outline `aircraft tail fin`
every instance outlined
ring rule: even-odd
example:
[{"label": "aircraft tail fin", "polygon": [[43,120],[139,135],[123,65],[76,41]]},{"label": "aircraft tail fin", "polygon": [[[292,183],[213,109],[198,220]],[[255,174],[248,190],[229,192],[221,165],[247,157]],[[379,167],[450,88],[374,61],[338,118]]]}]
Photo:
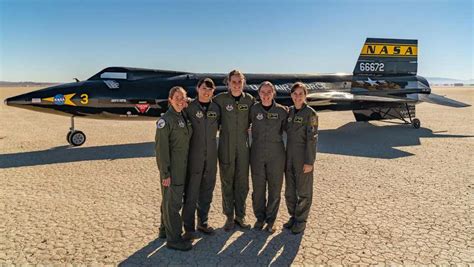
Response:
[{"label": "aircraft tail fin", "polygon": [[416,75],[417,71],[417,57],[418,53],[417,40],[398,39],[367,38],[363,46],[354,70],[352,74],[357,75],[375,76],[380,75]]}]

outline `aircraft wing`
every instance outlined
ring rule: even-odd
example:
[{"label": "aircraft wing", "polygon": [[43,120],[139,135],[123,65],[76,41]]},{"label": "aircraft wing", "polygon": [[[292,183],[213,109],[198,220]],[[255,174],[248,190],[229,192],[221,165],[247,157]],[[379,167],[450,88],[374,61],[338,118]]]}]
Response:
[{"label": "aircraft wing", "polygon": [[471,105],[451,99],[448,98],[443,96],[431,93],[432,94],[411,94],[407,95],[407,97],[415,100],[418,101],[426,102],[434,104],[458,108],[467,107],[471,106]]},{"label": "aircraft wing", "polygon": [[351,102],[352,101],[367,101],[374,102],[407,103],[416,102],[417,100],[409,98],[401,97],[384,96],[364,95],[354,94],[347,92],[341,92],[331,91],[329,92],[318,92],[308,93],[307,97],[309,101],[323,100],[334,101],[338,102],[345,101]]},{"label": "aircraft wing", "polygon": [[471,106],[471,105],[458,101],[439,95],[431,93],[429,94],[418,94],[420,93],[409,94],[405,97],[389,96],[382,96],[366,95],[354,94],[347,92],[340,92],[332,91],[330,92],[316,92],[310,93],[307,97],[309,101],[328,101],[341,102],[345,101],[349,102],[354,101],[382,102],[387,103],[407,103],[426,102],[434,104],[458,108],[467,107]]}]

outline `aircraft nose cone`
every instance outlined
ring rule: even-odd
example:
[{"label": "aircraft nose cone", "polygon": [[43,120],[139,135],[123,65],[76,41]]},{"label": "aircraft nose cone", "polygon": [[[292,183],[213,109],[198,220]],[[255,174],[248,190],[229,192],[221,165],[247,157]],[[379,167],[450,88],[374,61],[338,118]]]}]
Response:
[{"label": "aircraft nose cone", "polygon": [[4,102],[5,105],[12,106],[24,105],[29,104],[29,101],[24,96],[20,95],[18,96],[16,96],[5,99]]}]

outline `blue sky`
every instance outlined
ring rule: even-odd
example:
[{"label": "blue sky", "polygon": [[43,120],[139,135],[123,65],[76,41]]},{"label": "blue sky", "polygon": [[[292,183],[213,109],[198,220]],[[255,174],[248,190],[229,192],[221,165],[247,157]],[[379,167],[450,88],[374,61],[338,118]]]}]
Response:
[{"label": "blue sky", "polygon": [[366,37],[419,39],[419,74],[424,76],[472,79],[474,62],[473,57],[473,1],[382,1],[206,1],[44,1],[0,0],[0,81],[72,81],[72,78],[86,79],[107,66],[124,66],[204,72],[227,72],[236,67],[246,72],[269,73],[327,73],[338,72],[351,73]]}]

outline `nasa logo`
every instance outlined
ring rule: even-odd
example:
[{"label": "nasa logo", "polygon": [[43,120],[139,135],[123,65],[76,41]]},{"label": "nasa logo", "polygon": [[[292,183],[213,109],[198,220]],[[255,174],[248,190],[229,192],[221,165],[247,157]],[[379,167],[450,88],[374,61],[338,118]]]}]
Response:
[{"label": "nasa logo", "polygon": [[256,117],[258,121],[259,120],[262,120],[263,118],[263,114],[262,113],[258,113]]},{"label": "nasa logo", "polygon": [[399,56],[403,56],[410,57],[417,56],[417,47],[416,45],[412,45],[390,44],[380,44],[368,43],[364,45],[361,55],[384,55]]},{"label": "nasa logo", "polygon": [[184,122],[180,120],[178,123],[179,127],[184,128],[185,127],[185,123]]},{"label": "nasa logo", "polygon": [[64,95],[60,94],[56,94],[58,95],[55,95],[53,100],[54,104],[59,105],[64,105],[65,99]]}]

